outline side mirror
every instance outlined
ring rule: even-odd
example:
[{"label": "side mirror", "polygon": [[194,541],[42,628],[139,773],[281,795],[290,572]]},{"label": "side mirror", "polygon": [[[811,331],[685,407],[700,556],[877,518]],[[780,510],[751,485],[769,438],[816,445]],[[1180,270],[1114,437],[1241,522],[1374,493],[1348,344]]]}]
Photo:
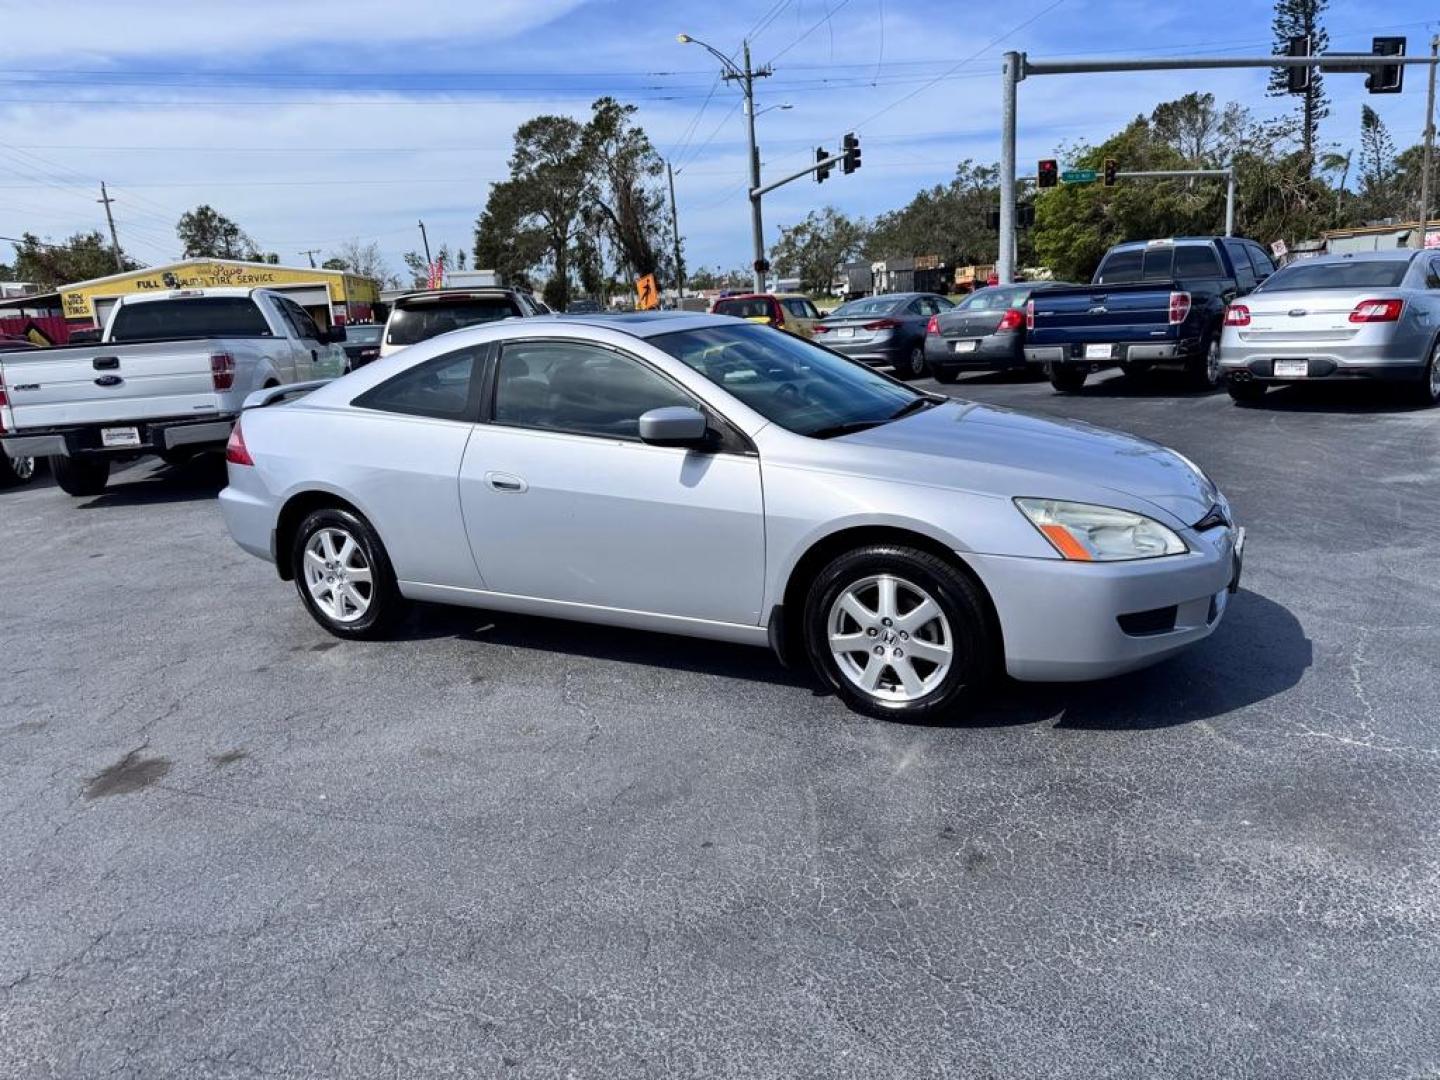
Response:
[{"label": "side mirror", "polygon": [[698,446],[705,442],[709,423],[704,414],[697,409],[685,406],[670,406],[653,409],[643,414],[639,419],[639,436],[645,443],[664,446]]}]

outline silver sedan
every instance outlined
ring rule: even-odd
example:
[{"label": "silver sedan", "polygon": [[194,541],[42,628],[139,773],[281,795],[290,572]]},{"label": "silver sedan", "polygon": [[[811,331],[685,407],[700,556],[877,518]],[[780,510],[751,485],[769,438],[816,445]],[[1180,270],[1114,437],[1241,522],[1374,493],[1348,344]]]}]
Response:
[{"label": "silver sedan", "polygon": [[292,401],[269,401],[289,390],[260,392],[235,428],[221,503],[230,532],[243,549],[273,562],[323,629],[343,638],[378,638],[393,629],[408,600],[427,600],[770,646],[787,662],[808,662],[848,705],[872,715],[920,717],[952,711],[1003,671],[1023,680],[1086,680],[1140,668],[1198,642],[1215,629],[1238,578],[1242,534],[1216,486],[1187,458],[1138,438],[929,395],[790,334],[724,317],[654,313],[526,319],[463,330],[411,347]]},{"label": "silver sedan", "polygon": [[1297,262],[1271,275],[1258,289],[1230,304],[1226,311],[1220,351],[1221,369],[1230,393],[1237,403],[1252,404],[1261,400],[1270,386],[1278,384],[1361,379],[1408,383],[1415,401],[1429,406],[1440,402],[1440,250],[1402,250],[1333,256]]}]

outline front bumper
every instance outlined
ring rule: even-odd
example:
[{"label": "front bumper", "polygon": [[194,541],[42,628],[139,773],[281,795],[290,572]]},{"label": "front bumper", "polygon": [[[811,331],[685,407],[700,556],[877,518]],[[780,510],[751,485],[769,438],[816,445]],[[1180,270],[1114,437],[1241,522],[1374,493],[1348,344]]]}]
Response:
[{"label": "front bumper", "polygon": [[1118,563],[1089,563],[989,555],[962,554],[990,593],[1001,625],[1008,674],[1021,681],[1083,681],[1108,677],[1155,664],[1210,636],[1223,617],[1233,588],[1237,586],[1243,530],[1217,528],[1202,534],[1186,533],[1192,551],[1185,555]]}]

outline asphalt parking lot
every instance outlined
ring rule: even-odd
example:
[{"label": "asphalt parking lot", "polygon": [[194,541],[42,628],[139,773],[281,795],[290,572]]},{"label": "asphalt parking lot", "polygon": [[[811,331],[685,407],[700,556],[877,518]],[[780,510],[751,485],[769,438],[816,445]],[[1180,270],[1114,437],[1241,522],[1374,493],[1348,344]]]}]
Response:
[{"label": "asphalt parking lot", "polygon": [[982,375],[945,389],[952,394],[1113,426],[1166,442],[1207,467],[1250,530],[1243,590],[1209,643],[1143,674],[1085,687],[1008,685],[981,714],[942,727],[907,727],[858,717],[759,650],[468,611],[423,608],[395,643],[342,645],[311,622],[288,585],[228,541],[214,500],[219,470],[137,464],[97,499],[70,500],[47,482],[0,494],[0,851],[0,1077],[852,1076],[857,1077],[1440,1077],[1440,799],[1440,588],[1440,410],[1417,411],[1367,386],[1277,391],[1265,409],[1106,376],[1068,398],[1044,385]]}]

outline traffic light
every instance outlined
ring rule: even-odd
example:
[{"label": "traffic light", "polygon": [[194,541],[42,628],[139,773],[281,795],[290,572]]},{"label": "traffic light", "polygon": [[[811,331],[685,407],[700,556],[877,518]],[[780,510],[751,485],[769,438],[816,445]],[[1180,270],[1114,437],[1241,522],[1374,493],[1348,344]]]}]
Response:
[{"label": "traffic light", "polygon": [[[815,169],[815,179],[819,183],[823,183],[833,169],[833,163]],[[829,156],[827,151],[822,147],[817,147],[815,153],[817,162],[823,161]]]},{"label": "traffic light", "polygon": [[[1304,93],[1310,88],[1313,69],[1307,66],[1293,66],[1286,68],[1287,92],[1294,94]],[[1303,35],[1289,38],[1286,51],[1286,56],[1295,58],[1310,57],[1313,53],[1313,40],[1311,35]]]},{"label": "traffic light", "polygon": [[1108,187],[1113,187],[1117,183],[1118,173],[1118,164],[1116,160],[1112,158],[1106,158],[1103,164],[1103,186]]},{"label": "traffic light", "polygon": [[[1373,94],[1385,93],[1389,94],[1402,92],[1404,65],[1376,65],[1366,80],[1367,91]],[[1404,56],[1406,52],[1406,37],[1373,37],[1372,42],[1372,52],[1379,56]]]},{"label": "traffic light", "polygon": [[1056,187],[1058,183],[1058,162],[1054,159],[1043,159],[1038,162],[1037,179],[1037,186],[1042,189]]},{"label": "traffic light", "polygon": [[861,151],[858,137],[853,133],[847,133],[843,139],[843,149],[844,159],[842,165],[842,173],[849,175],[861,167]]}]

